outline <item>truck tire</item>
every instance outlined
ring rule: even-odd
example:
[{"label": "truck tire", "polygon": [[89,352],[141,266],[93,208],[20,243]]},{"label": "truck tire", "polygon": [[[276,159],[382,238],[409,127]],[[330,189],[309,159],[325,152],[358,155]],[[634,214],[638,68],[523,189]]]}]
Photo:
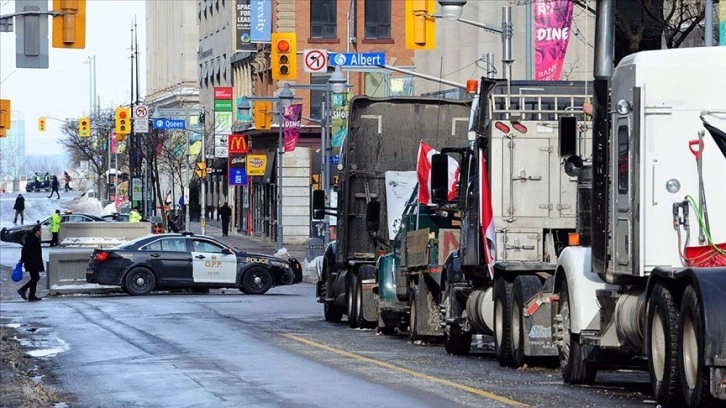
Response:
[{"label": "truck tire", "polygon": [[593,384],[597,373],[596,365],[586,362],[579,340],[579,335],[571,333],[570,316],[569,291],[568,286],[565,280],[562,285],[560,296],[560,309],[559,313],[562,318],[562,324],[564,333],[562,344],[559,348],[559,357],[561,374],[565,383],[570,384]]},{"label": "truck tire", "polygon": [[678,362],[679,372],[685,405],[689,407],[710,406],[712,398],[710,391],[710,371],[704,364],[705,334],[701,309],[696,291],[692,285],[686,289],[681,303],[680,316],[680,325]]},{"label": "truck tire", "polygon": [[418,313],[416,303],[418,299],[419,294],[417,288],[411,289],[409,303],[409,338],[411,341],[415,341],[419,339],[419,336],[417,328]]},{"label": "truck tire", "polygon": [[525,336],[528,334],[524,331],[524,320],[525,322],[524,309],[527,301],[533,297],[542,288],[542,284],[537,276],[529,275],[521,275],[516,278],[513,285],[513,296],[511,316],[511,347],[513,362],[516,367],[524,365],[526,358],[524,351]]},{"label": "truck tire", "polygon": [[502,278],[497,278],[495,284],[493,296],[495,304],[494,307],[494,338],[495,356],[500,365],[506,367],[514,367],[514,362],[511,347],[512,296],[512,284],[507,282]]},{"label": "truck tire", "polygon": [[678,313],[676,309],[675,302],[669,290],[657,282],[653,288],[648,304],[647,320],[646,324],[647,336],[646,346],[647,348],[648,366],[652,391],[658,403],[665,406],[682,406],[679,390],[680,382],[678,368]]},{"label": "truck tire", "polygon": [[[458,324],[446,324],[444,328],[444,342],[446,351],[450,354],[457,355],[467,355],[470,350],[472,338],[471,332],[464,332]],[[443,304],[445,309],[445,321],[452,319],[461,317],[461,307],[459,303],[455,298],[455,292],[453,286],[447,286],[444,296]]]},{"label": "truck tire", "polygon": [[349,272],[350,276],[348,283],[346,287],[346,298],[347,310],[348,324],[350,328],[357,328],[358,318],[357,320],[356,305],[356,299],[357,278],[354,273]]},{"label": "truck tire", "polygon": [[324,304],[324,316],[326,321],[337,323],[342,319],[342,313],[336,309],[335,305],[331,302],[326,301]]}]

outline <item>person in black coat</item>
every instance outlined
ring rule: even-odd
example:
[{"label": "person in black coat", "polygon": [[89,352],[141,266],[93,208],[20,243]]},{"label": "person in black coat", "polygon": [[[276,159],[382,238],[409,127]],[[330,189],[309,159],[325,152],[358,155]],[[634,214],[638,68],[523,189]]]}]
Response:
[{"label": "person in black coat", "polygon": [[[36,296],[36,288],[37,284],[40,279],[40,272],[44,271],[44,264],[42,255],[41,240],[41,226],[36,224],[26,238],[21,251],[21,257],[20,262],[22,262],[26,271],[30,274],[30,280],[17,291],[22,298],[31,301],[38,301],[43,299]],[[25,294],[29,291],[28,296]]]},{"label": "person in black coat", "polygon": [[57,178],[54,174],[52,177],[51,185],[51,189],[52,189],[50,196],[47,198],[52,198],[53,193],[55,193],[57,196],[59,200],[60,198],[58,190],[59,188],[59,183]]},{"label": "person in black coat", "polygon": [[16,199],[13,209],[15,210],[15,217],[13,223],[17,223],[17,220],[19,214],[21,219],[21,224],[24,224],[24,218],[25,200],[21,193],[20,193]]},{"label": "person in black coat", "polygon": [[227,202],[224,202],[223,206],[218,210],[218,213],[221,218],[222,224],[222,228],[223,236],[228,236],[228,232],[231,214],[232,214],[231,208],[229,207]]}]

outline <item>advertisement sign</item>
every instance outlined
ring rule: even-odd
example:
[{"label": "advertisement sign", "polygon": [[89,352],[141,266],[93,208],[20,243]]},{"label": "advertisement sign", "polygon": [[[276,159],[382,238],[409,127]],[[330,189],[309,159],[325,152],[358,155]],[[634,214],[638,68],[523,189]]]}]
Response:
[{"label": "advertisement sign", "polygon": [[347,93],[333,93],[332,96],[331,112],[332,110],[331,125],[331,143],[332,147],[341,147],[347,134],[348,124],[348,116],[349,102],[351,98],[351,94],[346,92]]},{"label": "advertisement sign", "polygon": [[534,9],[535,34],[535,80],[559,80],[561,75],[569,41],[573,16],[573,2],[569,0],[535,0],[532,5]]},{"label": "advertisement sign", "polygon": [[143,199],[143,188],[142,179],[140,178],[132,178],[132,201],[139,201]]},{"label": "advertisement sign", "polygon": [[263,155],[247,155],[247,174],[250,176],[264,176],[267,165],[267,155],[261,154]]},{"label": "advertisement sign", "polygon": [[214,90],[214,99],[217,100],[231,100],[232,98],[233,88],[231,87],[215,87]]},{"label": "advertisement sign", "polygon": [[236,18],[236,43],[235,41],[237,51],[251,51],[256,50],[256,46],[251,43],[251,9],[250,0],[236,0],[236,10],[235,14]]},{"label": "advertisement sign", "polygon": [[244,167],[229,167],[229,185],[244,185],[248,184],[246,172]]},{"label": "advertisement sign", "polygon": [[247,138],[245,135],[235,134],[231,134],[228,138],[228,154],[243,154],[248,153],[248,147]]},{"label": "advertisement sign", "polygon": [[251,6],[251,30],[250,34],[251,38],[251,42],[255,43],[264,42],[271,42],[271,6],[272,2],[269,0],[251,0],[250,4]]},{"label": "advertisement sign", "polygon": [[284,129],[284,151],[287,152],[294,151],[298,141],[301,122],[302,104],[294,104],[284,108],[284,119],[283,123]]},{"label": "advertisement sign", "polygon": [[111,132],[109,136],[111,139],[111,154],[117,154],[117,141],[116,134],[115,132]]},{"label": "advertisement sign", "polygon": [[232,112],[232,100],[221,100],[217,99],[215,100],[214,101],[214,110],[218,112]]}]

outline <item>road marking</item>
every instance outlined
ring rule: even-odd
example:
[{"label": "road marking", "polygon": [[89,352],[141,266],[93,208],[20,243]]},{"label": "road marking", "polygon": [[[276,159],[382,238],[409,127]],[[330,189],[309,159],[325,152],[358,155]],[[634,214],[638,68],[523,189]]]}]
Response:
[{"label": "road marking", "polygon": [[433,376],[385,362],[342,350],[319,343],[291,334],[281,334],[286,338],[320,349],[334,353],[339,355],[374,364],[378,366],[410,375],[414,377],[434,382],[503,403],[511,406],[524,407],[530,407],[527,404],[517,401],[489,392]]}]

